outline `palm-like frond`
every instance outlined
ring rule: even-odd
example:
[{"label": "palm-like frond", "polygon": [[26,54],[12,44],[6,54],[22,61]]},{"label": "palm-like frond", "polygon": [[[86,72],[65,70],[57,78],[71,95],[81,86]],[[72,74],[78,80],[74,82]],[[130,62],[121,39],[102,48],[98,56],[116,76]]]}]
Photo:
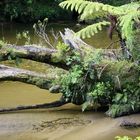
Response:
[{"label": "palm-like frond", "polygon": [[118,7],[119,11],[120,10],[124,12],[121,14],[125,14],[131,11],[137,11],[137,10],[140,6],[140,2],[131,2],[133,3],[126,4]]},{"label": "palm-like frond", "polygon": [[110,22],[103,21],[92,25],[90,25],[76,33],[76,35],[83,38],[83,39],[87,37],[88,38],[89,38],[95,34],[102,30],[102,26],[106,26],[110,24]]},{"label": "palm-like frond", "polygon": [[134,23],[139,22],[140,22],[139,17],[140,19],[140,11],[135,10],[131,10],[131,11],[124,15],[119,17],[119,21],[120,21],[119,25],[121,28],[122,33],[122,37],[128,40],[132,38],[134,35]]},{"label": "palm-like frond", "polygon": [[62,8],[69,9],[70,7],[71,11],[75,10],[80,14],[82,14],[82,19],[86,19],[87,15],[89,17],[90,14],[92,16],[97,14],[99,18],[100,15],[105,17],[109,14],[116,15],[120,14],[120,12],[117,7],[105,4],[104,4],[97,2],[93,2],[82,0],[67,0],[69,1],[65,1],[61,3],[60,4],[60,5]]},{"label": "palm-like frond", "polygon": [[[108,15],[112,15],[116,17],[118,21],[117,25],[121,31],[122,35],[123,38],[128,40],[131,39],[134,34],[134,23],[139,22],[140,16],[140,2],[134,2],[120,6],[117,7],[101,3],[97,2],[93,2],[84,0],[68,0],[63,2],[59,5],[63,8],[74,10],[75,10],[80,14],[80,18],[83,20],[94,19],[97,17],[101,19],[108,17]],[[102,22],[91,25],[84,29],[83,29],[76,34],[82,37],[82,38],[89,37],[90,37],[96,33],[100,30],[102,26],[107,25],[110,23],[104,21]]]}]

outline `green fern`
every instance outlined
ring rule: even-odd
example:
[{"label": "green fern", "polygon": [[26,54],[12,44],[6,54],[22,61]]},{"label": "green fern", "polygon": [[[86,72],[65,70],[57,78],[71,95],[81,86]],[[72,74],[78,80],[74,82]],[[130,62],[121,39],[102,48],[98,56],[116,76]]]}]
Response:
[{"label": "green fern", "polygon": [[[70,9],[71,11],[75,10],[76,11],[80,14],[80,19],[86,21],[86,20],[98,18],[101,19],[101,22],[91,25],[83,29],[77,33],[75,34],[83,38],[89,38],[100,31],[101,29],[102,31],[102,26],[106,26],[110,24],[109,22],[113,22],[111,21],[112,20],[108,21],[109,17],[109,15],[116,18],[117,23],[116,24],[116,29],[118,33],[120,40],[125,40],[126,47],[130,47],[129,48],[131,51],[133,47],[134,49],[133,41],[135,37],[136,31],[136,27],[137,23],[140,23],[140,2],[131,2],[131,3],[120,6],[113,6],[97,2],[93,2],[84,0],[68,0],[61,3],[60,4],[61,7],[66,9]],[[121,33],[121,37],[120,38],[119,33]],[[107,21],[102,21],[102,20],[106,20]]]},{"label": "green fern", "polygon": [[120,17],[119,18],[119,22],[120,20],[119,26],[121,27],[122,35],[123,38],[129,40],[133,37],[135,32],[134,31],[134,24],[137,22],[139,22],[140,12],[140,11],[133,10],[133,12],[131,9],[131,11],[124,15]]},{"label": "green fern", "polygon": [[[109,15],[117,16],[118,20],[119,20],[119,24],[118,24],[121,29],[122,33],[122,37],[125,39],[128,39],[132,37],[133,35],[133,30],[134,22],[138,22],[140,17],[140,11],[137,9],[140,7],[140,3],[138,2],[134,2],[117,7],[109,5],[103,4],[103,3],[87,1],[83,0],[68,0],[61,3],[60,4],[61,7],[64,8],[69,9],[69,7],[71,11],[76,10],[80,15],[81,13],[81,20],[85,20],[92,19],[97,18],[95,17],[105,18]],[[81,33],[80,37],[85,38],[87,33],[87,37],[91,37],[91,35],[93,35],[97,32],[97,28],[96,28],[99,24],[99,27],[101,23],[90,26],[77,33],[78,35]],[[108,25],[108,24],[109,23],[105,24]],[[105,23],[104,21],[103,23]],[[93,26],[93,30],[92,28]]]},{"label": "green fern", "polygon": [[95,34],[102,30],[102,26],[105,26],[110,24],[110,22],[102,21],[104,22],[95,23],[97,24],[90,25],[87,27],[83,29],[76,33],[77,36],[84,38],[87,38],[85,37],[89,38]]}]

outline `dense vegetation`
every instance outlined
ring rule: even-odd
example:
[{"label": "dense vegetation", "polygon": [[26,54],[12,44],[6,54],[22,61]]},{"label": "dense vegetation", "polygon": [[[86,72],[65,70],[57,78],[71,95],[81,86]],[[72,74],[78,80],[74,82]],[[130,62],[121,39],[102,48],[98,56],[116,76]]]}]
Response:
[{"label": "dense vegetation", "polygon": [[[50,21],[51,20],[60,20],[71,19],[71,14],[70,16],[69,12],[62,10],[58,5],[59,2],[61,2],[61,0],[46,0],[48,1],[42,0],[13,0],[7,0],[9,1],[3,0],[5,1],[0,2],[0,10],[1,20],[12,20],[20,22],[34,22],[40,19],[40,20],[45,18],[48,17]],[[63,14],[63,18],[62,16]],[[69,18],[68,16],[69,14]]]},{"label": "dense vegetation", "polygon": [[[27,0],[7,0],[4,0],[0,1],[0,12],[1,18],[0,20],[4,21],[7,20],[11,20],[23,22],[34,22],[40,19],[43,19],[47,17],[50,19],[48,20],[70,20],[73,18],[73,14],[69,14],[71,13],[65,11],[58,6],[58,4],[64,0]],[[119,1],[111,0],[99,0],[99,2],[107,3],[113,5],[119,5],[130,2],[129,0],[117,0]],[[77,13],[76,16],[77,18]]]},{"label": "dense vegetation", "polygon": [[135,137],[137,138],[133,139],[130,137],[126,136],[122,137],[118,136],[115,138],[118,140],[140,140],[140,137]]},{"label": "dense vegetation", "polygon": [[66,100],[70,100],[76,104],[83,104],[83,110],[90,106],[96,109],[101,106],[109,106],[109,110],[106,112],[109,116],[114,117],[140,111],[140,96],[139,77],[140,73],[139,64],[139,49],[140,45],[137,38],[138,38],[140,31],[138,27],[140,14],[139,8],[140,6],[139,2],[134,2],[124,5],[117,7],[96,2],[92,2],[81,0],[68,0],[70,1],[65,1],[60,4],[61,7],[77,11],[80,15],[81,20],[93,19],[97,17],[101,20],[106,20],[89,26],[76,33],[79,36],[83,38],[90,37],[102,30],[102,26],[106,26],[109,25],[109,35],[111,39],[114,31],[116,31],[118,35],[121,50],[122,54],[117,54],[116,57],[117,57],[115,61],[109,60],[104,59],[100,52],[95,55],[95,51],[91,51],[85,53],[83,59],[83,54],[74,54],[74,58],[71,57],[68,62],[73,66],[68,75],[62,78],[62,91]]}]

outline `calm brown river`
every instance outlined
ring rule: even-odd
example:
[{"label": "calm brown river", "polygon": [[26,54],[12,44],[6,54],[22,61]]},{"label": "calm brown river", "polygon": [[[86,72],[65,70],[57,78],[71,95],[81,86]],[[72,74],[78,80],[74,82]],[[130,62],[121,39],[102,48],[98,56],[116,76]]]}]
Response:
[{"label": "calm brown river", "polygon": [[[120,136],[128,135],[133,137],[140,136],[140,129],[128,129],[120,128],[119,124],[124,120],[129,121],[135,121],[140,122],[140,114],[122,117],[116,119],[112,119],[106,116],[105,116],[104,112],[97,112],[89,111],[82,113],[81,111],[81,107],[69,104],[62,107],[51,109],[33,110],[13,112],[11,113],[0,114],[0,140],[114,140],[116,135],[122,135]],[[17,82],[0,82],[0,108],[13,107],[20,105],[27,105],[51,102],[55,100],[59,99],[60,95],[50,94],[47,90],[40,89],[35,86],[30,85]],[[19,25],[15,24],[11,25],[1,25],[0,33],[0,37],[4,37],[10,43],[14,43],[16,40],[15,34],[24,30],[30,30],[33,43],[37,43],[34,41],[37,41],[36,37],[33,33],[31,26]],[[110,44],[110,40],[107,37],[104,31],[103,32],[89,40],[86,41],[94,46],[106,46]],[[32,70],[34,65],[34,70],[43,72],[47,72],[47,66],[43,64],[41,65],[38,63],[31,63],[28,61],[24,61],[24,64],[21,64],[20,67]],[[53,24],[48,27],[48,30],[53,27],[55,31],[62,30],[67,26],[66,24],[60,25]],[[68,25],[69,28],[74,26],[72,25]],[[75,30],[78,30],[77,27],[74,27]],[[22,39],[20,43],[22,44]],[[12,63],[8,65],[13,65]]]},{"label": "calm brown river", "polygon": [[[21,33],[24,31],[29,31],[29,32],[31,39],[31,43],[36,44],[41,43],[42,41],[42,40],[38,38],[34,32],[33,28],[31,27],[34,25],[30,24],[20,24],[16,23],[6,24],[0,23],[0,38],[4,38],[8,43],[13,43],[13,45],[16,41],[17,43],[16,34]],[[97,48],[106,48],[114,41],[118,40],[116,34],[113,35],[113,41],[111,41],[108,37],[108,35],[107,30],[103,30],[91,38],[89,39],[84,40],[89,44]],[[52,29],[55,31],[53,32],[64,31],[64,28],[69,28],[75,30],[73,31],[78,31],[84,27],[85,27],[85,25],[81,25],[81,26],[75,24],[77,23],[50,23],[52,24],[48,24],[47,31],[47,32],[51,39],[52,38],[51,33]],[[18,44],[23,44],[25,40],[23,39],[18,41]],[[119,44],[115,44],[112,47],[116,48],[118,45]]]}]

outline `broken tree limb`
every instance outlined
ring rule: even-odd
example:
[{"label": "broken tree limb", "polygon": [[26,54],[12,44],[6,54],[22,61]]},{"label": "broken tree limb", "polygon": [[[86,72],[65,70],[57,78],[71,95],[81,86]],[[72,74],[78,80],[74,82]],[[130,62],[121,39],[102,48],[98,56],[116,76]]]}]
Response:
[{"label": "broken tree limb", "polygon": [[53,103],[47,103],[34,105],[24,106],[19,106],[14,108],[0,109],[0,113],[9,112],[18,111],[22,110],[37,109],[44,109],[58,107],[62,106],[69,103],[70,102],[67,102],[63,100],[60,99],[60,100],[52,102]]},{"label": "broken tree limb", "polygon": [[49,90],[48,89],[51,87],[52,81],[55,77],[51,77],[47,75],[43,74],[41,74],[34,72],[26,70],[10,67],[2,65],[0,65],[0,81],[18,81],[34,85],[38,86],[40,88]]},{"label": "broken tree limb", "polygon": [[60,34],[62,39],[64,43],[74,49],[78,50],[82,50],[83,47],[87,48],[85,47],[95,49],[94,47],[87,44],[82,40],[81,41],[80,37],[75,36],[75,32],[72,30],[68,28],[65,28],[65,30],[64,35],[61,31]]}]

